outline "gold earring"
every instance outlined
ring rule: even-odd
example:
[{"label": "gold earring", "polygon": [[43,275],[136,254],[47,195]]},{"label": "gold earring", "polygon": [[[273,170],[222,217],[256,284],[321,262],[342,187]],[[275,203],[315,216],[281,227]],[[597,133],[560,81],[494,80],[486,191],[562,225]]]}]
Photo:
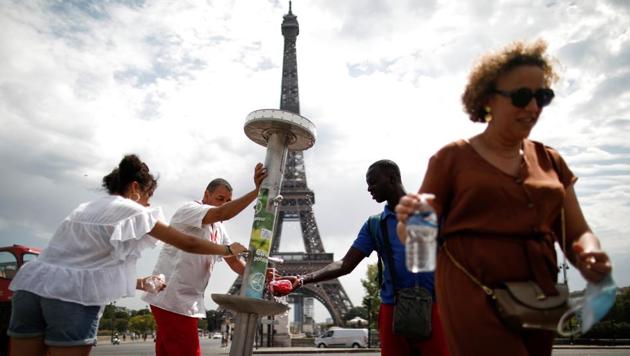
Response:
[{"label": "gold earring", "polygon": [[486,112],[485,116],[484,117],[485,122],[488,123],[491,121],[492,121],[493,117],[491,113],[491,108],[489,106],[485,106],[484,108]]}]

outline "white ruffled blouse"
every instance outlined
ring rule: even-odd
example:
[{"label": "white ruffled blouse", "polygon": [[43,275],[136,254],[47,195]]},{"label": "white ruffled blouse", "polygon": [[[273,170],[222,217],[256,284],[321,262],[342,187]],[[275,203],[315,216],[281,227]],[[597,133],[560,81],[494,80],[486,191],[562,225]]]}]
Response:
[{"label": "white ruffled blouse", "polygon": [[131,200],[115,195],[109,195],[81,205],[72,212],[60,225],[47,246],[38,258],[23,265],[11,283],[10,290],[25,290],[44,297],[78,303],[84,305],[103,305],[120,298],[134,296],[136,284],[136,262],[143,249],[156,246],[157,240],[146,234],[154,228],[158,220],[164,220],[161,209],[145,207]]}]

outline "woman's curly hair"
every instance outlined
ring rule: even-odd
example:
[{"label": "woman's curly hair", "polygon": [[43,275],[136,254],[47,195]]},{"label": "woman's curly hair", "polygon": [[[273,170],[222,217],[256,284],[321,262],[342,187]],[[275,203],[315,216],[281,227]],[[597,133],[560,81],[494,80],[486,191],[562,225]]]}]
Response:
[{"label": "woman's curly hair", "polygon": [[495,84],[498,77],[521,65],[532,65],[540,67],[543,71],[545,86],[549,86],[551,83],[556,81],[558,77],[552,66],[553,60],[545,54],[548,45],[542,40],[538,40],[530,44],[518,41],[511,44],[497,52],[490,53],[480,58],[471,71],[462,99],[464,110],[469,116],[470,120],[474,122],[485,122],[484,117],[486,113],[484,106]]},{"label": "woman's curly hair", "polygon": [[120,162],[118,167],[113,169],[111,172],[102,179],[102,186],[107,190],[109,194],[116,194],[123,195],[131,183],[135,181],[137,182],[145,193],[152,194],[157,187],[157,179],[150,173],[149,168],[144,162],[140,160],[138,156],[134,154],[130,154],[124,156]]}]

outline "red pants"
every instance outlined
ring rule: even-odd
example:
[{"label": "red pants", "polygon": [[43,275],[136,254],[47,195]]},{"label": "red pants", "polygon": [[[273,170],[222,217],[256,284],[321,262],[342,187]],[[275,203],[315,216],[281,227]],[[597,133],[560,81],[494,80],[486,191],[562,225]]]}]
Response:
[{"label": "red pants", "polygon": [[157,327],[156,334],[156,356],[201,356],[201,352],[198,334],[198,319],[171,312],[152,305],[151,310],[155,319]]},{"label": "red pants", "polygon": [[[392,331],[394,305],[385,304],[381,304],[378,319],[378,325],[381,348],[381,355],[386,356],[427,355],[448,356],[448,352],[443,330],[436,303],[432,305],[432,333],[430,339],[423,341],[411,342],[402,336],[394,335]],[[412,353],[412,347],[416,351]]]}]

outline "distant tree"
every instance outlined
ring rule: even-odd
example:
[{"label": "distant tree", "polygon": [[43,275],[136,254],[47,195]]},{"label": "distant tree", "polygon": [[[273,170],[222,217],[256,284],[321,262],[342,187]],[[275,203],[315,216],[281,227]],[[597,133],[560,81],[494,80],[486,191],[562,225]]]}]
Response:
[{"label": "distant tree", "polygon": [[218,331],[220,328],[223,320],[223,316],[222,313],[221,313],[216,310],[210,310],[206,312],[207,328],[208,331]]},{"label": "distant tree", "polygon": [[151,313],[147,314],[133,316],[129,319],[128,328],[129,330],[140,334],[151,331],[155,330],[155,322]]},{"label": "distant tree", "polygon": [[587,333],[582,336],[583,338],[598,339],[617,339],[622,338],[626,339],[630,338],[630,288],[627,287],[619,289],[615,303],[605,318],[600,322],[594,325]]},{"label": "distant tree", "polygon": [[142,309],[136,310],[135,310],[131,312],[131,316],[144,315],[151,315],[151,311],[147,308]]},{"label": "distant tree", "polygon": [[615,303],[608,315],[607,314],[606,320],[613,320],[617,322],[623,322],[630,323],[630,288],[626,287],[619,290]]},{"label": "distant tree", "polygon": [[[366,314],[369,312],[369,319],[370,329],[377,329],[377,318],[380,305],[380,286],[378,282],[378,269],[377,264],[369,264],[366,273],[366,278],[360,280],[367,294],[363,297],[362,304],[366,311]],[[364,318],[368,319],[368,315]]]},{"label": "distant tree", "polygon": [[343,318],[347,321],[352,319],[358,316],[366,320],[367,320],[367,311],[366,307],[362,306],[357,306],[352,308],[345,314]]},{"label": "distant tree", "polygon": [[116,307],[112,304],[107,304],[104,309],[102,318],[107,319],[111,319],[112,317],[115,313],[115,309]]},{"label": "distant tree", "polygon": [[129,314],[126,308],[117,308],[117,309],[114,314],[115,318],[118,319],[127,319],[129,318]]},{"label": "distant tree", "polygon": [[127,314],[125,318],[116,318],[115,321],[115,325],[114,330],[118,332],[123,332],[127,330],[128,328],[129,317]]},{"label": "distant tree", "polygon": [[199,319],[198,324],[198,329],[205,330],[209,330],[207,329],[208,323],[206,319],[205,319]]},{"label": "distant tree", "polygon": [[105,306],[102,318],[99,324],[99,330],[106,330],[122,332],[127,330],[127,325],[129,317],[129,311],[127,308],[114,305],[115,304],[109,304]]}]

